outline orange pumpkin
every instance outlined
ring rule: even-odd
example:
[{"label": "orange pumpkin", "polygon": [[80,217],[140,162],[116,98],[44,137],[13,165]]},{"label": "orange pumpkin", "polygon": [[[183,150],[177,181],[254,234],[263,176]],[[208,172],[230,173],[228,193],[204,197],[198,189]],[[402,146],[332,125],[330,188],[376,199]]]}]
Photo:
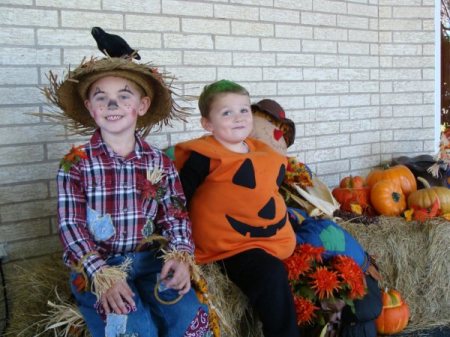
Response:
[{"label": "orange pumpkin", "polygon": [[401,214],[406,208],[406,200],[399,183],[395,181],[391,180],[381,180],[374,184],[370,192],[370,200],[372,205],[379,214],[390,216],[397,216]]},{"label": "orange pumpkin", "polygon": [[355,176],[349,175],[351,176],[344,177],[340,182],[340,183],[339,187],[344,188],[353,188],[351,189],[358,188],[363,188],[365,185],[365,180],[363,177],[359,176]]},{"label": "orange pumpkin", "polygon": [[391,335],[400,332],[407,326],[410,314],[408,305],[404,302],[400,294],[397,290],[393,289],[386,289],[382,293],[382,302],[383,306],[382,311],[380,315],[376,320],[377,332],[384,335]]},{"label": "orange pumpkin", "polygon": [[403,193],[406,197],[412,192],[417,191],[417,184],[414,175],[409,168],[403,165],[398,165],[391,167],[386,165],[379,169],[375,169],[370,172],[366,178],[366,182],[369,187],[373,187],[378,181],[384,180],[388,180],[397,181],[400,185]]},{"label": "orange pumpkin", "polygon": [[356,188],[345,188],[337,187],[332,190],[332,193],[335,198],[340,204],[340,209],[348,212],[352,212],[351,204],[356,204],[360,205],[362,209],[368,208],[370,197],[370,190],[368,187]]},{"label": "orange pumpkin", "polygon": [[450,189],[446,187],[438,186],[430,187],[430,183],[421,177],[416,178],[424,185],[424,188],[416,191],[410,194],[408,198],[408,206],[411,208],[415,207],[424,208],[428,208],[432,207],[434,202],[435,202],[436,198],[439,200],[439,205],[443,214],[450,213]]}]

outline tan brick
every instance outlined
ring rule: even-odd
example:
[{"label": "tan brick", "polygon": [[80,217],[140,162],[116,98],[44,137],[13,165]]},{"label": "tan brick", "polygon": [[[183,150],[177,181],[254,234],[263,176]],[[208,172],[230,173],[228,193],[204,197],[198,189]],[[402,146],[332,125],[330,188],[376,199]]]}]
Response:
[{"label": "tan brick", "polygon": [[165,48],[170,48],[193,49],[212,49],[213,45],[213,41],[211,36],[204,35],[182,34],[176,34],[168,33],[164,35],[164,44]]},{"label": "tan brick", "polygon": [[72,10],[68,11],[61,11],[61,27],[80,28],[86,28],[90,29],[92,27],[92,23],[95,22],[95,25],[100,26],[106,30],[109,34],[111,30],[119,30],[123,29],[123,22],[124,22],[122,14],[113,14],[101,12],[79,11],[75,11]]},{"label": "tan brick", "polygon": [[305,107],[308,108],[320,108],[333,107],[337,107],[339,104],[339,96],[314,96],[312,97],[305,97]]},{"label": "tan brick", "polygon": [[355,92],[365,93],[370,92],[374,93],[380,91],[380,83],[377,81],[351,81],[350,84],[350,92],[354,93]]},{"label": "tan brick", "polygon": [[30,28],[2,27],[0,31],[0,41],[2,41],[2,44],[9,45],[20,45],[21,47],[29,45],[34,45],[35,43],[34,30]]},{"label": "tan brick", "polygon": [[434,8],[433,6],[427,7],[423,6],[411,7],[407,7],[404,6],[400,7],[393,7],[393,17],[396,18],[433,18],[434,16]]},{"label": "tan brick", "polygon": [[3,65],[30,65],[55,64],[59,64],[61,58],[59,49],[45,49],[23,48],[14,48],[4,47],[0,49],[0,63]]},{"label": "tan brick", "polygon": [[396,43],[432,43],[434,40],[434,32],[394,32],[393,35],[393,42]]},{"label": "tan brick", "polygon": [[338,172],[347,172],[350,168],[349,161],[347,160],[339,160],[341,161],[324,162],[318,163],[317,166],[317,174],[319,175],[332,174]]},{"label": "tan brick", "polygon": [[387,104],[385,105],[391,104],[395,105],[396,104],[421,104],[422,102],[422,97],[421,95],[413,94],[402,93],[396,94],[384,93],[380,95],[381,99],[381,104]]},{"label": "tan brick", "polygon": [[[250,20],[254,21],[258,20],[258,11],[254,7],[246,6],[230,5],[218,4],[214,4],[214,17],[222,19]],[[202,6],[204,4],[199,4]],[[197,15],[199,14],[194,14]]]},{"label": "tan brick", "polygon": [[12,261],[28,259],[32,257],[46,255],[61,251],[61,245],[58,236],[53,236],[37,238],[32,240],[19,241],[8,244],[8,260]]},{"label": "tan brick", "polygon": [[299,40],[289,39],[282,39],[266,38],[262,38],[261,41],[261,45],[262,51],[266,51],[295,52],[300,52],[301,47],[300,42]]},{"label": "tan brick", "polygon": [[50,7],[65,8],[80,9],[97,10],[101,10],[101,0],[78,0],[73,2],[64,0],[36,0],[36,5],[40,7]]},{"label": "tan brick", "polygon": [[422,24],[420,20],[414,19],[380,19],[379,22],[379,29],[382,30],[403,31],[412,31],[416,30],[418,31],[422,30]]},{"label": "tan brick", "polygon": [[309,68],[305,68],[303,71],[303,75],[305,80],[337,80],[338,78],[338,70],[336,69]]},{"label": "tan brick", "polygon": [[170,145],[169,142],[168,135],[166,134],[150,134],[145,138],[148,143],[160,149],[164,149],[168,147]]},{"label": "tan brick", "polygon": [[350,134],[350,143],[353,145],[364,144],[371,143],[375,143],[380,141],[380,132],[378,131],[371,131],[373,132],[368,132],[354,133]]},{"label": "tan brick", "polygon": [[319,122],[315,123],[310,127],[305,129],[305,136],[314,136],[312,135],[318,136],[330,134],[335,134],[339,133],[339,124],[341,123],[337,122],[333,121],[334,122]]},{"label": "tan brick", "polygon": [[33,180],[37,180],[54,179],[58,168],[58,163],[53,163],[25,164],[8,166],[3,167],[0,171],[0,181],[4,184],[8,184],[29,182]]},{"label": "tan brick", "polygon": [[261,68],[251,67],[252,68],[246,67],[220,67],[217,71],[217,77],[220,79],[228,79],[236,81],[257,81],[263,79],[262,72]]},{"label": "tan brick", "polygon": [[4,147],[0,147],[0,165],[16,164],[23,163],[29,163],[36,162],[44,160],[44,150],[42,145],[28,145],[24,146],[18,146]]},{"label": "tan brick", "polygon": [[312,10],[312,0],[275,0],[274,3],[274,7],[303,10]]},{"label": "tan brick", "polygon": [[300,23],[300,13],[297,11],[280,9],[264,8],[260,8],[260,17],[259,17],[261,21],[279,22],[284,23],[293,23],[297,24]]},{"label": "tan brick", "polygon": [[323,82],[317,82],[316,85],[316,93],[319,94],[331,94],[344,93],[348,93],[349,91],[349,87],[347,82],[340,82],[332,81],[332,82],[325,81]]},{"label": "tan brick", "polygon": [[397,69],[393,68],[395,69],[380,69],[380,79],[383,80],[419,80],[422,78],[421,71],[420,69]]},{"label": "tan brick", "polygon": [[341,1],[318,0],[317,0],[313,1],[313,11],[322,12],[336,13],[345,14],[347,11],[347,5],[345,2]]},{"label": "tan brick", "polygon": [[236,21],[231,23],[231,30],[233,35],[244,35],[255,36],[268,37],[274,36],[274,24],[265,23],[245,22]]},{"label": "tan brick", "polygon": [[339,134],[335,135],[322,135],[316,139],[316,147],[317,149],[328,148],[331,146],[336,147],[342,147],[350,144],[350,135],[348,134]]},{"label": "tan brick", "polygon": [[215,68],[209,67],[167,67],[168,71],[176,75],[179,82],[203,81],[214,81],[216,78],[216,72]]},{"label": "tan brick", "polygon": [[37,183],[34,183],[18,185],[10,186],[0,186],[0,204],[17,203],[31,200],[44,199],[48,197],[48,188],[46,183],[41,182]]},{"label": "tan brick", "polygon": [[347,41],[348,39],[348,30],[344,29],[335,28],[329,28],[315,27],[314,30],[314,39],[319,40],[324,40],[343,41]]},{"label": "tan brick", "polygon": [[434,129],[432,128],[426,128],[416,129],[410,128],[412,129],[402,130],[395,130],[394,133],[394,140],[398,141],[407,140],[433,140],[434,138]]},{"label": "tan brick", "polygon": [[419,92],[434,92],[434,89],[435,85],[434,81],[399,81],[393,83],[394,87],[394,92],[414,92],[412,91]]},{"label": "tan brick", "polygon": [[180,19],[176,17],[164,17],[153,15],[151,16],[147,15],[143,15],[125,14],[125,28],[129,30],[142,30],[166,32],[180,32]]},{"label": "tan brick", "polygon": [[230,65],[232,64],[232,52],[203,51],[184,51],[183,62],[184,65],[209,65],[213,66]]},{"label": "tan brick", "polygon": [[294,82],[291,81],[287,82],[281,82],[279,81],[277,85],[278,88],[278,92],[280,92],[280,94],[287,95],[302,95],[315,94],[316,92],[315,86],[314,82],[304,82],[306,81]]},{"label": "tan brick", "polygon": [[259,38],[247,37],[223,36],[215,36],[215,45],[216,49],[221,50],[237,50],[258,51],[259,49]]},{"label": "tan brick", "polygon": [[247,52],[243,53],[237,52],[233,52],[233,65],[238,66],[276,66],[276,59],[275,61],[276,53],[255,53]]},{"label": "tan brick", "polygon": [[26,9],[24,8],[9,8],[5,7],[0,12],[0,22],[4,25],[31,26],[39,26],[56,27],[58,24],[58,15],[57,11],[53,10]]},{"label": "tan brick", "polygon": [[33,1],[31,0],[3,0],[2,3],[4,5],[10,4],[11,5],[23,5],[28,6],[33,4]]},{"label": "tan brick", "polygon": [[393,57],[393,67],[396,68],[430,68],[434,67],[434,57],[426,56],[417,56],[413,57],[404,56],[400,57]]},{"label": "tan brick", "polygon": [[379,120],[380,124],[380,126],[383,130],[390,129],[404,129],[406,124],[409,128],[421,128],[422,126],[422,118],[420,117],[405,117],[401,118],[382,118]]},{"label": "tan brick", "polygon": [[226,21],[215,19],[200,19],[182,18],[182,31],[189,33],[200,33],[217,34],[230,35],[230,23]]},{"label": "tan brick", "polygon": [[37,68],[28,68],[20,67],[22,68],[14,67],[15,68],[7,67],[0,67],[0,82],[3,85],[38,85],[38,73]]},{"label": "tan brick", "polygon": [[282,53],[278,53],[276,54],[277,64],[279,66],[300,66],[298,67],[305,66],[313,66],[314,64],[314,55],[304,54],[295,53],[295,54]]},{"label": "tan brick", "polygon": [[366,131],[373,130],[377,128],[377,124],[376,126],[373,121],[364,119],[361,120],[345,121],[340,122],[340,132],[361,132]]},{"label": "tan brick", "polygon": [[339,42],[338,44],[338,48],[339,54],[359,54],[368,55],[370,51],[370,45],[366,43],[345,42]]},{"label": "tan brick", "polygon": [[379,66],[379,57],[377,56],[350,56],[349,59],[349,63],[351,68],[378,68]]},{"label": "tan brick", "polygon": [[341,158],[344,159],[350,158],[361,157],[372,154],[371,153],[371,144],[357,144],[359,145],[343,146],[340,147],[341,151]]},{"label": "tan brick", "polygon": [[372,107],[354,107],[350,108],[350,118],[351,120],[360,119],[365,119],[376,118],[380,116],[380,109],[377,105]]},{"label": "tan brick", "polygon": [[36,219],[38,220],[33,220],[16,222],[12,224],[0,225],[0,236],[3,242],[11,242],[19,240],[30,239],[47,235],[51,234],[50,231],[50,225],[48,219]]},{"label": "tan brick", "polygon": [[273,97],[278,94],[277,93],[277,84],[273,82],[265,81],[261,82],[248,82],[242,83],[249,92],[253,100],[256,101],[254,96],[264,96],[260,98],[269,97]]},{"label": "tan brick", "polygon": [[[361,158],[352,158],[350,161],[350,168],[353,170],[360,170],[367,169],[367,171],[380,164],[381,160],[379,155],[372,155],[370,156],[365,156]],[[364,176],[369,172],[365,173],[360,173]],[[365,171],[360,171],[363,172]]]},{"label": "tan brick", "polygon": [[378,31],[362,30],[349,30],[348,35],[348,41],[367,42],[378,42],[379,38]]},{"label": "tan brick", "polygon": [[378,7],[376,6],[360,4],[357,4],[349,2],[347,5],[348,14],[358,16],[378,17]]},{"label": "tan brick", "polygon": [[324,41],[302,40],[302,52],[307,53],[336,53],[337,51],[337,42],[325,41]]},{"label": "tan brick", "polygon": [[17,124],[35,124],[40,122],[39,117],[33,116],[32,117],[31,113],[35,113],[39,111],[40,108],[31,106],[32,107],[12,107],[0,108],[0,126],[3,126]]},{"label": "tan brick", "polygon": [[308,39],[312,39],[313,37],[313,28],[311,27],[300,26],[296,24],[288,25],[280,24],[276,24],[275,27],[275,35],[276,37],[285,38],[293,38]]},{"label": "tan brick", "polygon": [[366,80],[370,79],[370,75],[369,70],[365,69],[339,69],[338,72],[339,76],[338,77],[339,80]]},{"label": "tan brick", "polygon": [[[230,2],[232,3],[249,5],[262,6],[272,6],[273,4],[273,0],[231,0]],[[220,0],[216,0],[219,1],[223,2],[227,2],[229,1]]]},{"label": "tan brick", "polygon": [[396,142],[385,143],[381,143],[381,153],[386,154],[390,154],[407,153],[411,156],[411,152],[419,152],[423,151],[423,142],[421,141],[394,141]]},{"label": "tan brick", "polygon": [[62,126],[36,125],[31,126],[19,126],[3,128],[0,134],[0,144],[4,145],[9,144],[34,143],[41,141],[61,140],[64,134],[64,130]]},{"label": "tan brick", "polygon": [[338,15],[337,18],[337,26],[339,27],[346,28],[367,29],[369,28],[369,20],[368,18],[352,16],[342,15]]},{"label": "tan brick", "polygon": [[119,1],[113,0],[102,0],[102,9],[109,10],[121,12],[153,13],[161,13],[161,8],[159,1],[137,0],[123,0]]},{"label": "tan brick", "polygon": [[2,219],[2,222],[9,222],[29,219],[46,217],[47,216],[56,214],[56,200],[37,200],[39,201],[24,202],[11,205],[1,206],[0,211]]},{"label": "tan brick", "polygon": [[303,79],[302,69],[296,68],[291,68],[271,67],[265,67],[267,68],[263,68],[263,79],[266,80],[278,81],[287,80],[298,81]]},{"label": "tan brick", "polygon": [[[4,105],[23,104],[37,104],[42,103],[43,99],[42,94],[40,93],[38,88],[33,86],[34,87],[8,87],[0,88],[0,104]],[[0,140],[5,136],[0,135]]]}]

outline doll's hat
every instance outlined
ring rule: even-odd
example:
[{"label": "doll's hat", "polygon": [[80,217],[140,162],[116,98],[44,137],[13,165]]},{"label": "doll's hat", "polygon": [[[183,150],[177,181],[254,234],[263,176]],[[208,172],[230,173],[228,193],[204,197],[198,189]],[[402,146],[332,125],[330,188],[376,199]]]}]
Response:
[{"label": "doll's hat", "polygon": [[295,137],[295,125],[293,121],[285,117],[285,112],[283,108],[275,101],[270,99],[264,99],[252,105],[253,112],[258,111],[265,114],[276,122],[281,124],[281,128],[283,131],[283,136],[285,140],[288,147],[294,143]]},{"label": "doll's hat", "polygon": [[136,128],[145,136],[154,125],[168,125],[170,120],[174,118],[184,120],[186,112],[177,105],[173,99],[170,84],[173,78],[160,72],[152,64],[134,62],[132,58],[118,57],[95,58],[93,57],[87,60],[85,58],[77,68],[69,72],[63,81],[58,81],[57,76],[49,72],[50,85],[42,90],[50,102],[54,104],[62,110],[56,118],[64,123],[70,131],[80,134],[89,134],[98,127],[84,104],[87,97],[90,86],[99,79],[108,76],[114,76],[127,79],[135,83],[142,88],[144,95],[151,97],[151,104],[145,115],[138,117]]}]

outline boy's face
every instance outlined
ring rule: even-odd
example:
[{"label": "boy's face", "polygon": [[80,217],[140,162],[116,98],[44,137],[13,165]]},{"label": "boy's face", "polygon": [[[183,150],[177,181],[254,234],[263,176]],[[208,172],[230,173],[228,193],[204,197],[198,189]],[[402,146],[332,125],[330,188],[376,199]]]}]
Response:
[{"label": "boy's face", "polygon": [[250,100],[248,96],[234,93],[225,93],[217,96],[213,101],[210,107],[208,118],[202,118],[201,122],[203,127],[214,135],[215,139],[227,147],[232,147],[244,141],[249,135],[252,129],[252,114]]},{"label": "boy's face", "polygon": [[134,133],[138,117],[144,115],[150,106],[150,97],[142,97],[141,93],[136,84],[123,78],[110,76],[106,76],[98,80],[92,84],[88,94],[88,97],[85,101],[85,105],[98,126],[101,130],[102,134],[119,135],[130,132]]}]

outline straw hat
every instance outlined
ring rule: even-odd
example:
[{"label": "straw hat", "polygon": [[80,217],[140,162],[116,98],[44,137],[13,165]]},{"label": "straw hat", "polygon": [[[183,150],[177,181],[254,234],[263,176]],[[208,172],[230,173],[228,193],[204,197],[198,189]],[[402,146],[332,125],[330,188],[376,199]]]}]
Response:
[{"label": "straw hat", "polygon": [[42,90],[50,102],[59,107],[63,111],[57,116],[51,116],[64,123],[71,132],[81,134],[90,134],[98,127],[85,106],[84,102],[87,97],[90,86],[100,78],[108,76],[116,76],[132,81],[142,88],[146,96],[151,97],[151,104],[145,115],[138,117],[136,128],[145,136],[154,125],[160,126],[169,124],[170,120],[174,118],[184,120],[186,113],[173,101],[170,84],[166,84],[165,80],[174,78],[158,72],[158,69],[149,64],[137,63],[130,58],[99,58],[84,59],[77,68],[69,73],[63,81],[59,82],[56,76],[51,71],[49,75],[50,85]]},{"label": "straw hat", "polygon": [[288,147],[294,143],[295,137],[295,123],[291,120],[285,117],[285,112],[283,108],[275,101],[270,99],[264,99],[254,104],[253,103],[252,108],[253,112],[258,112],[262,113],[270,118],[280,125],[283,131],[283,136],[285,140]]}]

